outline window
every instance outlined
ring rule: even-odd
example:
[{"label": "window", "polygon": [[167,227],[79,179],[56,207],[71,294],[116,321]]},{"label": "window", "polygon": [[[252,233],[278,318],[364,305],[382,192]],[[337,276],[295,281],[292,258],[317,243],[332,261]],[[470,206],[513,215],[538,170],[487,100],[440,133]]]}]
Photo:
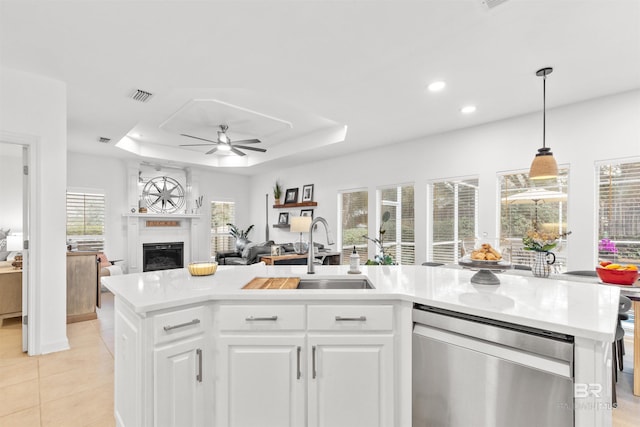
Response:
[{"label": "window", "polygon": [[349,264],[349,258],[355,245],[357,254],[360,256],[361,264],[365,263],[368,257],[367,246],[367,241],[363,236],[368,235],[368,194],[366,190],[361,191],[345,192],[340,194],[341,232],[340,250],[342,253],[342,264]]},{"label": "window", "polygon": [[230,228],[227,223],[235,224],[235,202],[229,202],[213,201],[211,204],[211,256],[215,257],[218,252],[234,250],[235,248],[235,242],[232,236],[229,234]]},{"label": "window", "polygon": [[472,249],[477,235],[478,217],[478,178],[470,178],[466,179],[455,179],[430,183],[432,212],[431,225],[431,242],[428,257],[431,262],[455,263],[464,255],[467,249]]},{"label": "window", "polygon": [[66,201],[67,218],[66,231],[68,244],[76,246],[78,250],[91,251],[102,251],[104,247],[105,198],[104,194],[76,192],[68,191]]},{"label": "window", "polygon": [[640,264],[640,161],[630,162],[621,162],[601,164],[598,167],[598,196],[598,257],[602,259],[614,259],[618,262]]},{"label": "window", "polygon": [[[502,249],[510,251],[511,264],[532,265],[534,254],[523,249],[522,239],[528,230],[537,230],[561,234],[568,231],[567,226],[568,168],[561,168],[557,179],[548,184],[544,187],[536,186],[529,180],[527,172],[523,173],[504,174],[499,176],[500,192],[500,236]],[[558,245],[552,250],[557,257],[554,266],[555,272],[562,272],[566,270],[566,239],[561,238]]]},{"label": "window", "polygon": [[380,219],[385,212],[389,212],[390,216],[389,220],[382,225],[385,231],[383,240],[386,254],[387,252],[397,264],[415,264],[415,242],[414,219],[414,186],[399,186],[380,190]]}]

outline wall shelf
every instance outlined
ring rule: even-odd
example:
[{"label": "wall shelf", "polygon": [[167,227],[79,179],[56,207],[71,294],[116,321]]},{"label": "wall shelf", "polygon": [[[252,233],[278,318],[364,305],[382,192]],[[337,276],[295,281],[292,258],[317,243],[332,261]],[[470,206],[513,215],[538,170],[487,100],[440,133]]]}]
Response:
[{"label": "wall shelf", "polygon": [[301,207],[315,207],[317,206],[317,202],[302,202],[298,203],[280,204],[273,205],[273,208],[280,209],[292,208]]}]

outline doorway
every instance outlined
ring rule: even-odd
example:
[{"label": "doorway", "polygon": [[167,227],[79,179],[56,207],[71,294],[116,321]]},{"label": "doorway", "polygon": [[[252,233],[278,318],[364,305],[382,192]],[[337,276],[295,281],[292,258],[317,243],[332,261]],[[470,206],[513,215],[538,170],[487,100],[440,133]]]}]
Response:
[{"label": "doorway", "polygon": [[29,179],[30,147],[19,143],[5,142],[3,138],[0,142],[0,192],[3,196],[0,208],[0,302],[0,327],[11,329],[10,333],[19,333],[22,351],[27,352],[29,348],[28,318],[29,286],[28,274],[29,268],[28,244],[29,228]]}]

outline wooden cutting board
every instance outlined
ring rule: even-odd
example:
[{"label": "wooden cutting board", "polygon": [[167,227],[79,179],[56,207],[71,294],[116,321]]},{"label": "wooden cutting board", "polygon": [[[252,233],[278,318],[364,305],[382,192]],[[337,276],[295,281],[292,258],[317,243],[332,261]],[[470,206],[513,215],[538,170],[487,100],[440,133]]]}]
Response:
[{"label": "wooden cutting board", "polygon": [[263,278],[257,277],[252,280],[246,285],[241,289],[296,289],[300,281],[300,277]]}]

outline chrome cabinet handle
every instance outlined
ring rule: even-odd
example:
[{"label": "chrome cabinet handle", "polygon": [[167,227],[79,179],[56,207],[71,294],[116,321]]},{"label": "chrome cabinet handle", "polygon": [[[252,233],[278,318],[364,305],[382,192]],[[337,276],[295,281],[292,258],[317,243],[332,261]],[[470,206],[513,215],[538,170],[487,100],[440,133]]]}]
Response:
[{"label": "chrome cabinet handle", "polygon": [[297,348],[297,379],[300,379],[301,377],[300,362],[301,352],[301,348],[299,345]]},{"label": "chrome cabinet handle", "polygon": [[335,316],[335,320],[338,321],[366,321],[366,316],[353,317],[349,317]]},{"label": "chrome cabinet handle", "polygon": [[277,314],[273,316],[267,317],[257,317],[251,316],[246,318],[245,320],[248,321],[276,321],[278,318]]},{"label": "chrome cabinet handle", "polygon": [[315,379],[316,377],[316,346],[312,346],[312,378]]},{"label": "chrome cabinet handle", "polygon": [[197,349],[196,352],[198,359],[198,371],[196,376],[196,380],[199,382],[202,382],[202,351],[201,349]]},{"label": "chrome cabinet handle", "polygon": [[169,331],[175,329],[189,326],[196,325],[200,323],[200,319],[193,319],[192,321],[176,325],[168,325],[163,327],[164,331]]}]

